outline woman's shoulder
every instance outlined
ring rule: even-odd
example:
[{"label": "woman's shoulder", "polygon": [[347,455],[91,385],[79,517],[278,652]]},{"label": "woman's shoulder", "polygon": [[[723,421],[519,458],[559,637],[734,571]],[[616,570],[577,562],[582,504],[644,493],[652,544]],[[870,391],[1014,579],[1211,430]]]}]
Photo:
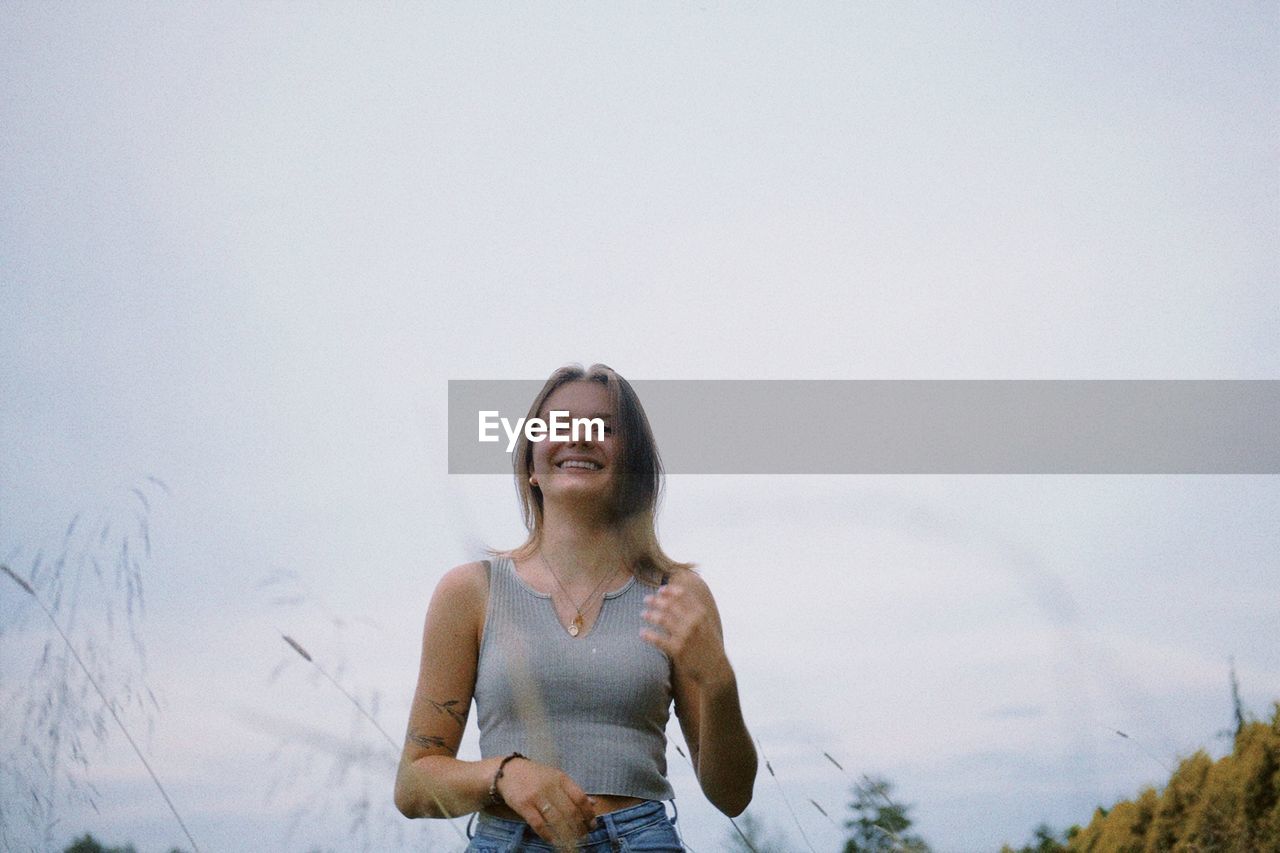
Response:
[{"label": "woman's shoulder", "polygon": [[702,573],[691,567],[680,567],[673,570],[671,577],[674,578],[678,577],[691,588],[695,589],[704,594],[710,595],[710,588]]},{"label": "woman's shoulder", "polygon": [[434,624],[440,636],[474,635],[478,647],[483,630],[488,593],[488,571],[483,560],[479,560],[456,565],[445,572],[438,581],[428,606],[427,618],[428,628]]},{"label": "woman's shoulder", "polygon": [[701,573],[692,566],[695,564],[679,564],[669,568],[664,585],[669,585],[681,594],[689,595],[706,605],[714,608],[716,604],[711,588]]},{"label": "woman's shoulder", "polygon": [[668,583],[677,576],[688,574],[696,574],[695,567],[699,564],[692,562],[678,562],[660,553],[656,554],[650,553],[641,555],[631,564],[632,572],[639,581],[651,587],[657,588]]},{"label": "woman's shoulder", "polygon": [[489,567],[486,562],[492,564],[493,559],[487,561],[477,560],[457,565],[446,571],[437,583],[433,597],[452,604],[483,604],[488,592],[488,582]]}]

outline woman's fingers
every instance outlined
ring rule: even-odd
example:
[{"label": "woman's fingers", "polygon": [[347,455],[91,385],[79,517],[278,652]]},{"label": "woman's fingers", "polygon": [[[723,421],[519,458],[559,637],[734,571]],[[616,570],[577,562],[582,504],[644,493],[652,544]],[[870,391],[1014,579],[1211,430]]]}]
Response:
[{"label": "woman's fingers", "polygon": [[[663,587],[661,591],[645,598],[647,609],[641,613],[643,619],[661,630],[661,632],[646,630],[641,637],[647,639],[669,654],[679,649],[692,630],[693,622],[697,615],[687,606],[687,602],[681,601],[676,593],[666,593],[667,587]],[[656,642],[654,638],[667,640],[668,642]]]},{"label": "woman's fingers", "polygon": [[589,832],[595,817],[593,801],[563,774],[558,785],[553,781],[538,788],[521,815],[535,832],[547,842],[567,850],[574,850],[577,841]]},{"label": "woman's fingers", "polygon": [[676,608],[676,603],[671,596],[659,593],[648,596],[644,599],[647,609],[642,612],[642,618],[651,623],[668,630],[680,621],[681,612]]},{"label": "woman's fingers", "polygon": [[566,850],[571,851],[576,848],[577,841],[585,836],[588,831],[586,824],[572,802],[567,800],[555,807],[556,820],[552,824],[552,843],[560,845]]},{"label": "woman's fingers", "polygon": [[666,635],[647,629],[643,629],[641,633],[641,638],[645,641],[655,646],[672,658],[675,656],[675,649],[670,640]]},{"label": "woman's fingers", "polygon": [[581,820],[584,834],[593,829],[596,819],[593,799],[588,796],[582,789],[566,776],[562,782],[562,789],[573,807],[576,816]]},{"label": "woman's fingers", "polygon": [[526,821],[539,837],[549,844],[553,844],[560,848],[570,849],[572,845],[573,835],[564,823],[564,819],[554,803],[541,803],[536,812],[536,817],[527,817]]},{"label": "woman's fingers", "polygon": [[644,628],[640,633],[641,638],[658,648],[699,682],[717,670],[723,657],[723,647],[713,607],[703,597],[688,589],[673,588],[673,583],[644,598],[646,607],[641,616],[653,628]]},{"label": "woman's fingers", "polygon": [[642,629],[641,638],[655,646],[669,656],[675,657],[680,651],[676,636],[680,632],[678,623],[672,611],[672,600],[669,594],[665,594],[667,587],[663,587],[659,592],[645,597],[646,610],[642,611],[642,618],[660,631],[649,628]]},{"label": "woman's fingers", "polygon": [[503,778],[501,793],[510,807],[530,826],[537,835],[549,843],[570,850],[574,849],[576,842],[589,832],[595,819],[595,801],[559,769],[528,760],[513,763]]},{"label": "woman's fingers", "polygon": [[571,847],[576,836],[569,826],[563,810],[548,798],[536,804],[533,813],[525,816],[526,821],[539,836],[549,843],[562,847]]}]

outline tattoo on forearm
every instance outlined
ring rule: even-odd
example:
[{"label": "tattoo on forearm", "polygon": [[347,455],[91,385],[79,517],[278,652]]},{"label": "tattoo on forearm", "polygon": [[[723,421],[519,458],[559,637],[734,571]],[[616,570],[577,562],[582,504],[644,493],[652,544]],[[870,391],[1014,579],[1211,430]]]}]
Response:
[{"label": "tattoo on forearm", "polygon": [[428,699],[426,700],[436,711],[447,714],[456,722],[461,726],[465,727],[467,716],[467,708],[460,711],[455,707],[461,704],[460,700],[454,699],[441,703]]},{"label": "tattoo on forearm", "polygon": [[448,746],[445,742],[443,738],[436,736],[424,735],[415,731],[410,731],[408,735],[408,739],[417,745],[426,748],[433,748],[444,749],[451,755],[456,754],[456,750]]},{"label": "tattoo on forearm", "polygon": [[[424,701],[439,713],[446,714],[460,727],[465,727],[467,715],[468,706],[464,706],[461,700],[453,699],[442,702],[438,702],[422,696]],[[411,728],[407,734],[407,740],[421,747],[428,749],[443,749],[452,755],[456,755],[456,749],[448,745],[442,736],[424,734]]]}]

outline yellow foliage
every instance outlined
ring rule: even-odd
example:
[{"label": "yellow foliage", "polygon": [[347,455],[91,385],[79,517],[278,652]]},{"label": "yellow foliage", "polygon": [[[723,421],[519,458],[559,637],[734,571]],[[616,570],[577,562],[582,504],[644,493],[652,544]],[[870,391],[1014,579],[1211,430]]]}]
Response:
[{"label": "yellow foliage", "polygon": [[1280,702],[1275,703],[1272,721],[1247,723],[1236,736],[1233,752],[1214,763],[1202,750],[1181,761],[1161,793],[1146,788],[1135,801],[1121,801],[1108,811],[1097,809],[1090,823],[1067,842],[1070,853],[1201,853],[1206,850],[1233,853],[1280,852]]}]

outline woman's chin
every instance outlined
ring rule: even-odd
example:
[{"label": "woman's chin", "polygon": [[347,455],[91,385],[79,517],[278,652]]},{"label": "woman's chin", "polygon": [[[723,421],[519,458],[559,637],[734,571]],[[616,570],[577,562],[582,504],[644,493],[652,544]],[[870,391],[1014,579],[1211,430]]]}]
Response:
[{"label": "woman's chin", "polygon": [[607,482],[602,481],[598,483],[561,483],[553,490],[544,491],[544,501],[567,505],[587,505],[596,506],[607,500],[610,496]]}]

